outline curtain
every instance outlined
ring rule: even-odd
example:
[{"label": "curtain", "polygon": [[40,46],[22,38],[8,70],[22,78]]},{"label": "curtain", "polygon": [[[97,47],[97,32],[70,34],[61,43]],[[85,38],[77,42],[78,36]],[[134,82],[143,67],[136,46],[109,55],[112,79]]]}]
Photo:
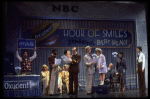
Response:
[{"label": "curtain", "polygon": [[[126,89],[132,89],[137,88],[137,83],[136,64],[136,51],[135,36],[135,32],[134,21],[130,21],[112,20],[81,20],[63,19],[40,19],[23,19],[21,23],[21,27],[22,33],[28,29],[31,29],[40,24],[49,21],[47,22],[53,23],[57,22],[61,24],[60,25],[59,29],[97,29],[101,30],[108,29],[124,29],[129,30],[132,34],[132,41],[133,41],[132,45],[128,48],[103,48],[99,47],[102,49],[104,56],[105,54],[107,66],[110,64],[108,63],[113,63],[115,68],[117,58],[115,58],[112,56],[112,52],[118,52],[123,51],[124,53],[124,57],[126,60],[127,69],[126,72]],[[37,51],[37,58],[32,61],[32,73],[35,74],[40,74],[42,65],[45,64],[49,66],[48,59],[52,52],[52,49],[56,49],[58,52],[56,58],[62,58],[60,57],[64,54],[64,50],[68,49],[69,50],[71,51],[72,48],[71,47],[61,48],[39,48],[38,46]],[[79,72],[78,76],[79,80],[79,84],[85,88],[86,82],[86,67],[84,64],[83,58],[86,53],[85,52],[85,48],[78,48],[77,46],[78,52],[81,56],[81,61],[79,65]],[[97,70],[96,69],[95,78],[95,84],[96,86],[99,82],[99,74]],[[92,49],[91,53],[95,53],[95,48],[92,48]],[[61,69],[63,67],[64,63],[63,61],[60,65]],[[33,51],[29,51],[29,55],[33,55]]]}]

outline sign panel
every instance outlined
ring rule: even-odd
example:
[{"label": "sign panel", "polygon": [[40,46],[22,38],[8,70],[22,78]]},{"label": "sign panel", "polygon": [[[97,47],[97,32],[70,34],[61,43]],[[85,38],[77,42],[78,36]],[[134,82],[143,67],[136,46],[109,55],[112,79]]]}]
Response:
[{"label": "sign panel", "polygon": [[10,91],[23,90],[29,90],[34,88],[39,85],[39,81],[35,82],[31,80],[19,80],[17,81],[4,81],[3,86],[4,90],[6,91]]},{"label": "sign panel", "polygon": [[34,49],[36,45],[35,39],[18,39],[18,48],[21,49]]},{"label": "sign panel", "polygon": [[131,33],[127,30],[123,29],[119,30],[116,29],[112,30],[107,29],[103,30],[91,29],[59,29],[60,24],[59,23],[55,23],[51,24],[48,22],[41,24],[36,27],[32,29],[27,29],[27,30],[23,32],[23,38],[28,39],[28,38],[37,40],[36,41],[36,46],[39,47],[75,47],[73,46],[80,47],[90,46],[93,47],[108,47],[114,48],[112,47],[124,47],[129,48],[132,44],[132,33]]}]

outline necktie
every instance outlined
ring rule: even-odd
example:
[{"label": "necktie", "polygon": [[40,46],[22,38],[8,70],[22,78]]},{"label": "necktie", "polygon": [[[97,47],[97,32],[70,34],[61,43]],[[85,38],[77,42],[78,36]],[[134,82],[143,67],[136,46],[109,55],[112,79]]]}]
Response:
[{"label": "necktie", "polygon": [[73,55],[72,58],[73,60],[75,57],[75,55]]},{"label": "necktie", "polygon": [[92,59],[93,59],[92,55],[90,54],[89,54]]}]

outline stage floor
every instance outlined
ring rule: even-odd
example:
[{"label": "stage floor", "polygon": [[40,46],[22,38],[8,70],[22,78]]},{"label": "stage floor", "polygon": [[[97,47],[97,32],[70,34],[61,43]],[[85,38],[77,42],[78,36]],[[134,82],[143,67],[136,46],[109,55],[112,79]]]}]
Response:
[{"label": "stage floor", "polygon": [[108,93],[110,94],[99,94],[95,93],[91,95],[87,95],[86,92],[87,91],[78,91],[78,95],[72,95],[62,94],[54,96],[48,96],[44,95],[39,97],[40,96],[36,97],[27,97],[30,98],[144,98],[148,97],[148,89],[144,92],[140,93],[138,89],[134,89],[132,90],[125,90],[124,92],[112,91],[112,90]]}]

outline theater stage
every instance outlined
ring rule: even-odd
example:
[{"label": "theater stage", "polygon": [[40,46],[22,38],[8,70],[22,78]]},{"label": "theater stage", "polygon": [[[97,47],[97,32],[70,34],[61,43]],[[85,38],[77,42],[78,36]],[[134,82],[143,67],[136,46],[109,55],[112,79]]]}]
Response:
[{"label": "theater stage", "polygon": [[[43,95],[45,96],[31,97],[27,97],[30,98],[144,98],[148,97],[148,89],[144,92],[146,93],[142,92],[144,93],[139,93],[139,90],[137,89],[134,89],[130,90],[125,90],[124,92],[120,92],[111,90],[109,93],[110,94],[99,94],[95,93],[91,95],[88,95],[87,96],[86,91],[78,91],[78,95],[72,95],[62,94],[54,96],[49,96]],[[19,96],[18,98],[20,98]],[[25,98],[24,96],[23,98]]]}]

